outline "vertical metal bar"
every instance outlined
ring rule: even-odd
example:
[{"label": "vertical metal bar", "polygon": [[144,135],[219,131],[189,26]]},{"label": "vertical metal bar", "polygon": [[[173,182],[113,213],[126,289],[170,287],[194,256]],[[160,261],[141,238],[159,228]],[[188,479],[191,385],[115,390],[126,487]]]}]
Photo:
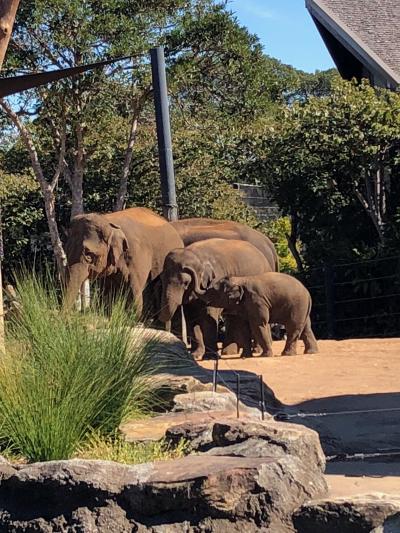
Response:
[{"label": "vertical metal bar", "polygon": [[334,274],[332,266],[328,265],[324,265],[324,270],[325,293],[326,299],[326,310],[327,332],[329,339],[335,339],[335,319],[334,296]]},{"label": "vertical metal bar", "polygon": [[239,411],[240,393],[240,376],[241,375],[237,374],[236,394],[237,395],[236,404],[236,413],[238,420],[240,415]]},{"label": "vertical metal bar", "polygon": [[152,76],[157,129],[159,160],[161,180],[161,186],[164,217],[169,221],[178,220],[173,159],[171,136],[167,87],[165,66],[164,47],[157,47],[150,50],[151,56]]},{"label": "vertical metal bar", "polygon": [[213,380],[213,392],[215,392],[217,391],[218,373],[218,357],[216,357],[216,359],[214,361]]},{"label": "vertical metal bar", "polygon": [[186,322],[184,310],[184,306],[182,304],[181,307],[181,322],[182,342],[186,345],[184,346],[188,347],[187,325]]},{"label": "vertical metal bar", "polygon": [[259,375],[260,389],[260,404],[261,416],[261,420],[264,420],[265,418],[265,402],[264,391],[263,376],[261,375]]}]

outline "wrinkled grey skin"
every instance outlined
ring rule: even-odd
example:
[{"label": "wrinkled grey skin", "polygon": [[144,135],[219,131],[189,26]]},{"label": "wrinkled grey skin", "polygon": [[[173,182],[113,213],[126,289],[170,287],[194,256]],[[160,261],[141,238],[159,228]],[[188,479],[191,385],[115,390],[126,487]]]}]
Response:
[{"label": "wrinkled grey skin", "polygon": [[263,356],[273,356],[272,347],[272,338],[269,323],[277,323],[285,325],[287,334],[286,345],[281,355],[296,355],[297,342],[299,338],[304,341],[306,354],[318,353],[317,342],[311,328],[310,314],[311,308],[311,297],[307,289],[296,279],[285,274],[271,272],[254,276],[225,278],[221,280],[214,282],[207,292],[207,304],[229,310],[236,309],[238,313],[247,317],[254,338],[261,347]]},{"label": "wrinkled grey skin", "polygon": [[[228,275],[239,274],[252,274],[270,271],[271,267],[263,254],[248,242],[236,240],[214,239],[209,239],[204,241],[196,242],[182,250],[173,250],[165,259],[164,268],[161,278],[163,286],[163,291],[160,320],[165,322],[171,319],[177,309],[182,303],[186,305],[205,295],[212,282]],[[211,350],[216,351],[217,328],[215,323],[215,330],[213,338]]]},{"label": "wrinkled grey skin", "polygon": [[156,279],[161,273],[166,255],[173,249],[183,247],[183,243],[176,231],[169,223],[147,208],[132,208],[119,212],[104,214],[91,213],[75,217],[71,224],[66,249],[68,262],[67,281],[64,304],[66,308],[70,308],[76,300],[80,287],[86,279],[109,281],[117,285],[125,284],[130,290],[139,316],[142,312],[143,304],[143,292],[147,283]]},{"label": "wrinkled grey skin", "polygon": [[[243,224],[232,221],[203,218],[190,218],[177,221],[171,223],[180,235],[185,245],[189,246],[195,242],[215,238],[220,238],[230,240],[240,240],[247,241],[258,249],[267,259],[271,267],[270,271],[279,271],[279,260],[273,243],[266,235]],[[249,324],[239,316],[224,314],[225,333],[221,355],[231,355],[239,353],[243,348],[242,357],[252,356],[252,345]],[[204,352],[205,348],[201,338],[201,332],[198,328],[196,340],[202,345],[195,351],[197,356]],[[210,323],[212,313],[211,308],[206,307],[203,314],[203,323]],[[210,343],[210,339],[205,339],[206,346]]]}]

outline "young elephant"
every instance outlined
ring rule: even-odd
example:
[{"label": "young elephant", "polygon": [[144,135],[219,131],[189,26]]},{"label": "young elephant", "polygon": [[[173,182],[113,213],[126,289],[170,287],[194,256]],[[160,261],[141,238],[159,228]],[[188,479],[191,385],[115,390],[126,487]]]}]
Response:
[{"label": "young elephant", "polygon": [[238,306],[240,311],[246,316],[250,324],[254,339],[262,347],[262,356],[273,356],[271,333],[269,323],[280,323],[286,326],[287,340],[282,355],[296,355],[296,345],[299,338],[305,342],[305,354],[312,354],[318,352],[317,342],[311,328],[310,314],[311,308],[311,297],[307,289],[296,278],[281,273],[271,272],[254,276],[225,278],[213,284],[207,295],[207,305],[213,305],[227,309]]}]

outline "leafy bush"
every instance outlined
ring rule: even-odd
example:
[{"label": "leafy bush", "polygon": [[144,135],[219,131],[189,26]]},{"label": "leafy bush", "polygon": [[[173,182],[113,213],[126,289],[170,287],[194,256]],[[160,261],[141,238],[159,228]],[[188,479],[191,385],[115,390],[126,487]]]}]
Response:
[{"label": "leafy bush", "polygon": [[157,352],[157,364],[155,356],[155,336],[146,331],[145,336],[139,328],[133,329],[134,320],[125,310],[125,302],[119,298],[108,318],[100,305],[95,305],[95,313],[83,317],[77,313],[72,313],[67,316],[60,311],[56,290],[31,275],[19,279],[17,287],[22,311],[12,317],[7,329],[7,353],[0,359],[0,437],[4,445],[31,461],[52,460],[71,457],[91,432],[97,430],[104,434],[112,434],[126,416],[134,414],[138,416],[149,412],[157,400],[156,390],[157,381],[149,378],[159,366],[168,363],[170,356]]}]

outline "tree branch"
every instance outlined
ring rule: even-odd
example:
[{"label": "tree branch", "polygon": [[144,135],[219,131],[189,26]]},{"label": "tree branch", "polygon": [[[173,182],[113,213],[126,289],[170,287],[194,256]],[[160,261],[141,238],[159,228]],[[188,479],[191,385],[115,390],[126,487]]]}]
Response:
[{"label": "tree branch", "polygon": [[147,98],[152,91],[151,86],[148,86],[140,97],[136,98],[134,102],[130,131],[128,139],[127,147],[125,151],[124,161],[120,181],[119,188],[114,206],[114,211],[119,211],[123,209],[126,200],[128,184],[128,179],[131,168],[131,166],[133,155],[133,150],[136,138],[139,117]]},{"label": "tree branch", "polygon": [[18,116],[4,99],[0,99],[0,106],[4,111],[19,131],[26,148],[30,156],[32,167],[36,178],[39,183],[44,201],[46,215],[50,236],[60,278],[64,278],[66,262],[66,255],[60,238],[56,219],[55,200],[54,191],[51,185],[45,179],[34,142],[30,133]]}]

